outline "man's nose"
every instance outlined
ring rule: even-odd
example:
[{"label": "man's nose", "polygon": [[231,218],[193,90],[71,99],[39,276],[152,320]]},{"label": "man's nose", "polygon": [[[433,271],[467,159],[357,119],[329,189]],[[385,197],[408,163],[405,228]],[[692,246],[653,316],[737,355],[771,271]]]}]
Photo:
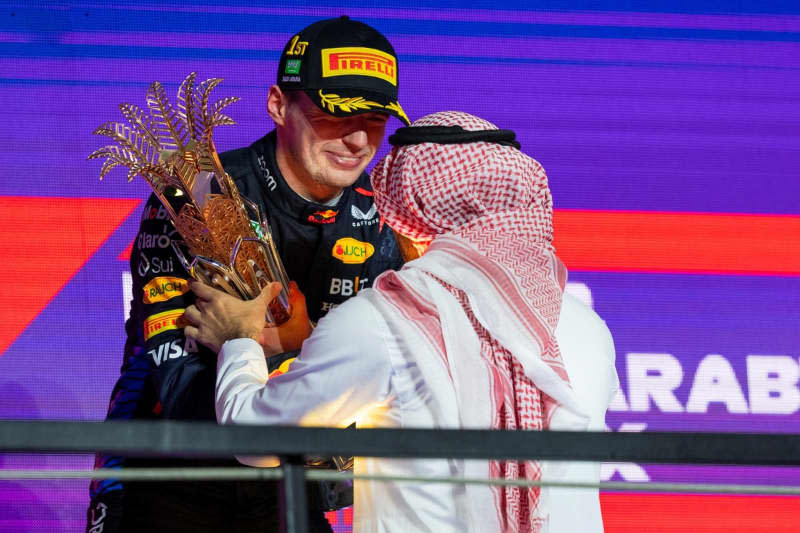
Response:
[{"label": "man's nose", "polygon": [[360,149],[368,144],[368,135],[364,124],[360,121],[353,121],[350,128],[348,128],[347,132],[342,139],[351,149]]}]

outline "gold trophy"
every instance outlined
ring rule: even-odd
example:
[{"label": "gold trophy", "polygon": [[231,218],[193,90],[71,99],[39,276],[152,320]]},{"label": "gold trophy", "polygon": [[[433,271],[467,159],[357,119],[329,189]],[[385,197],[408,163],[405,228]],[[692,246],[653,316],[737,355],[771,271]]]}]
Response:
[{"label": "gold trophy", "polygon": [[210,93],[223,79],[213,78],[196,84],[196,73],[191,73],[180,85],[177,95],[178,107],[172,107],[160,82],[151,83],[147,92],[147,111],[132,104],[123,103],[118,107],[129,123],[107,122],[93,132],[110,138],[117,143],[105,146],[93,152],[87,159],[105,158],[100,174],[100,180],[113,169],[120,166],[128,168],[128,182],[138,174],[147,181],[164,206],[183,241],[173,241],[172,245],[179,259],[192,277],[242,299],[254,299],[269,282],[279,281],[284,289],[269,305],[266,318],[271,325],[286,321],[291,313],[288,301],[288,280],[264,215],[256,204],[240,195],[232,179],[222,168],[211,134],[215,126],[235,124],[234,120],[221,112],[229,105],[238,101],[239,97],[226,97],[210,105]]}]

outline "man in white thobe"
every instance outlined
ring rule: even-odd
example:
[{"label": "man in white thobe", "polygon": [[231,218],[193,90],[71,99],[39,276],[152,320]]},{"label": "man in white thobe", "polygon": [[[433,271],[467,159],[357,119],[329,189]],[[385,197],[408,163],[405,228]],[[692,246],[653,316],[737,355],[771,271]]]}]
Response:
[{"label": "man in white thobe", "polygon": [[[294,315],[284,327],[263,330],[263,310],[273,293],[271,285],[257,301],[241,302],[208,287],[194,284],[199,306],[187,309],[187,334],[219,350],[216,402],[219,423],[346,426],[356,421],[360,427],[551,430],[603,430],[606,410],[618,386],[612,338],[604,322],[590,309],[563,291],[567,273],[552,246],[552,203],[545,173],[537,161],[522,153],[512,133],[466,113],[444,112],[426,116],[389,138],[396,146],[372,171],[375,201],[383,220],[394,230],[407,265],[399,272],[384,272],[372,285],[322,319],[311,336],[301,294],[293,291]],[[588,532],[603,531],[597,490],[493,487],[460,483],[355,482],[354,530],[358,532]],[[405,476],[598,481],[599,465],[587,463],[356,458],[355,473]],[[306,339],[300,354],[285,373],[269,379],[262,345],[278,353]]]}]

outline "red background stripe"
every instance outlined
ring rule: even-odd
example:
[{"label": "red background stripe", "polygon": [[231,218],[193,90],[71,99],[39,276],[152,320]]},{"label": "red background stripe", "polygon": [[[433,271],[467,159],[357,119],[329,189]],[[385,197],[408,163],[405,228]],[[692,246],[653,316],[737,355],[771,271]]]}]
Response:
[{"label": "red background stripe", "polygon": [[787,533],[800,531],[800,497],[789,496],[716,495],[653,494],[602,493],[600,497],[606,533],[722,533],[739,532]]},{"label": "red background stripe", "polygon": [[609,211],[557,210],[554,215],[555,241],[557,252],[569,269],[589,271],[651,272],[730,274],[800,275],[800,216]]},{"label": "red background stripe", "polygon": [[19,336],[69,280],[75,275],[99,248],[140,203],[138,199],[50,198],[38,197],[7,197],[0,197],[0,258],[0,277],[3,281],[3,289],[0,293],[0,355]]}]

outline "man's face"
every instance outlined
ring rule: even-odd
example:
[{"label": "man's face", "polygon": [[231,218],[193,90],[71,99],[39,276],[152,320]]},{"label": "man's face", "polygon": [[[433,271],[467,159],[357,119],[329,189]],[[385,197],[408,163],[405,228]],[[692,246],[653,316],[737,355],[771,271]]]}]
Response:
[{"label": "man's face", "polygon": [[[322,111],[302,91],[294,94],[287,100],[281,123],[277,121],[279,129],[279,136],[285,152],[278,162],[289,168],[282,168],[285,174],[287,170],[311,192],[329,190],[336,194],[340,190],[353,184],[374,156],[383,139],[388,115],[377,113],[366,113],[348,117],[335,117]],[[318,200],[326,194],[312,194]]]}]

